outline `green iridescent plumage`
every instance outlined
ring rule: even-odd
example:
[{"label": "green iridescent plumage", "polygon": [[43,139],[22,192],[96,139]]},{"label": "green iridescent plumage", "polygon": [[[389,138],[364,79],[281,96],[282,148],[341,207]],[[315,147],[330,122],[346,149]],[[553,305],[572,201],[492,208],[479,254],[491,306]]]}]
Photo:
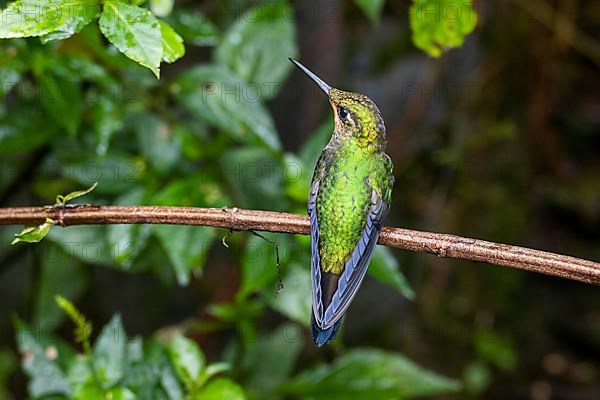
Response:
[{"label": "green iridescent plumage", "polygon": [[331,139],[318,160],[313,177],[307,210],[311,221],[311,266],[313,301],[312,332],[315,343],[320,346],[333,339],[340,325],[343,316],[359,287],[365,274],[391,201],[391,193],[394,180],[391,159],[384,153],[386,144],[384,121],[376,105],[366,96],[332,88],[301,64],[291,60],[301,69],[327,94],[335,115],[335,127]]},{"label": "green iridescent plumage", "polygon": [[333,143],[329,149],[324,152],[318,163],[314,174],[313,181],[320,180],[320,188],[317,200],[317,208],[320,236],[319,243],[320,247],[321,269],[326,272],[341,273],[364,228],[371,203],[371,192],[373,188],[385,202],[389,203],[391,197],[392,177],[392,164],[386,154],[377,152],[373,153],[366,150],[357,139],[351,138],[337,143]]}]

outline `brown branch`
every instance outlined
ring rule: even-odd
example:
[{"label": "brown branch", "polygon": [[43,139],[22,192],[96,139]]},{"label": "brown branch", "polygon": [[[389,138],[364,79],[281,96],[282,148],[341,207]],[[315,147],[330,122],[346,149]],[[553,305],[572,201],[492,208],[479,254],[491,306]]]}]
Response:
[{"label": "brown branch", "polygon": [[[205,208],[150,206],[97,206],[87,205],[71,207],[43,207],[9,208],[0,209],[0,225],[34,225],[43,223],[47,217],[56,220],[61,226],[95,224],[165,224],[211,226],[241,231],[254,230],[296,234],[308,234],[310,230],[308,218],[302,215],[295,214],[232,208]],[[451,235],[398,228],[384,227],[378,244],[420,252],[431,253],[441,257],[464,259],[532,271],[598,285],[600,281],[600,263],[532,249]]]}]

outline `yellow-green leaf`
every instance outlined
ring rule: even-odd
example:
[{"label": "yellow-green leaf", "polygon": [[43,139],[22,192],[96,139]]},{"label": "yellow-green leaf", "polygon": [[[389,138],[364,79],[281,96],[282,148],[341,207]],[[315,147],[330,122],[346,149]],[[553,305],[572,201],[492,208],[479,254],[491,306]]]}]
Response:
[{"label": "yellow-green leaf", "polygon": [[185,53],[185,49],[182,37],[174,31],[174,30],[170,25],[165,22],[161,20],[159,21],[161,30],[162,40],[162,45],[163,51],[162,56],[162,60],[166,62],[171,63],[182,57]]},{"label": "yellow-green leaf", "polygon": [[39,242],[47,235],[50,230],[52,226],[56,224],[56,221],[46,218],[45,222],[39,225],[31,227],[27,227],[19,233],[15,234],[15,238],[11,244],[13,245],[20,242],[33,243]]},{"label": "yellow-green leaf", "polygon": [[66,205],[66,203],[72,200],[83,196],[91,192],[96,188],[98,183],[96,181],[92,186],[87,189],[78,191],[75,191],[63,196],[64,195],[57,195],[56,200],[55,206],[62,206]]},{"label": "yellow-green leaf", "polygon": [[477,23],[477,15],[473,9],[471,0],[456,1],[452,0],[414,0],[409,12],[409,18],[413,35],[412,39],[415,46],[423,50],[432,57],[440,57],[444,50],[461,46],[464,42],[465,36],[473,31]]}]

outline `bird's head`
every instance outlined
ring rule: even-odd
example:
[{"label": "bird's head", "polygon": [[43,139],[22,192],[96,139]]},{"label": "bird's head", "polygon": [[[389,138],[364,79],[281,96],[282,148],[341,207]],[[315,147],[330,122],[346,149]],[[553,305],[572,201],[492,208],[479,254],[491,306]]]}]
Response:
[{"label": "bird's head", "polygon": [[356,140],[359,145],[373,151],[384,151],[386,143],[384,121],[378,108],[370,98],[362,94],[344,91],[332,87],[325,82],[296,60],[289,59],[293,63],[312,79],[327,95],[334,112],[335,132],[342,140],[347,139],[351,139]]}]

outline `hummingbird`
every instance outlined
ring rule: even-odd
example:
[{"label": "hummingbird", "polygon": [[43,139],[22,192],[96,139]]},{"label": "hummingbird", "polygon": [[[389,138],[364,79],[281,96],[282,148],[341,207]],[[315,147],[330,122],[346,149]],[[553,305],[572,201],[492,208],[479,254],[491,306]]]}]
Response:
[{"label": "hummingbird", "polygon": [[334,114],[334,130],[328,143],[322,152],[314,170],[307,206],[311,227],[311,259],[312,305],[311,328],[314,343],[320,347],[335,338],[343,317],[363,281],[385,218],[389,210],[394,179],[392,161],[385,152],[386,142],[385,125],[379,109],[371,99],[362,94],[343,91],[330,86],[298,61],[290,58],[291,62],[304,72],[327,95]]}]

